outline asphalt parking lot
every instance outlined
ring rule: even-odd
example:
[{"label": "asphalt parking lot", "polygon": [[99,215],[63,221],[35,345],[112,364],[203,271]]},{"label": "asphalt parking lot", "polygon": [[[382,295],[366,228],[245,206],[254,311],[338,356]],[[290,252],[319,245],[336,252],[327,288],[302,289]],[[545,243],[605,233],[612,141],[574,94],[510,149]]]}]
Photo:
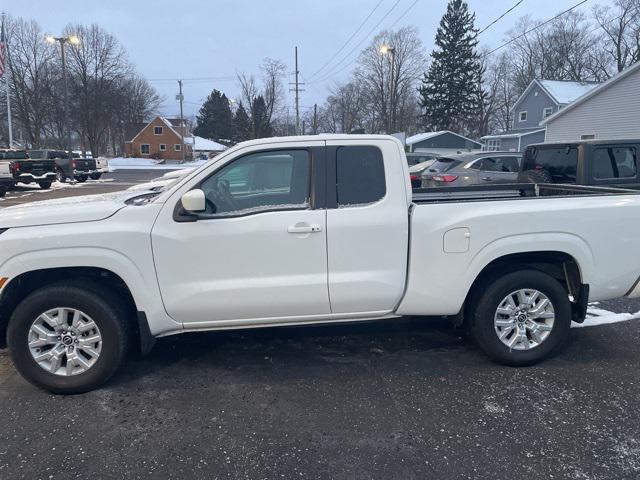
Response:
[{"label": "asphalt parking lot", "polygon": [[[48,479],[53,478],[201,478],[444,479],[636,479],[640,477],[640,320],[573,329],[567,348],[548,361],[535,367],[516,369],[491,364],[464,334],[441,319],[409,318],[376,323],[271,329],[178,336],[160,339],[148,357],[131,357],[125,367],[103,389],[83,395],[63,397],[47,394],[27,384],[14,370],[5,351],[0,351],[0,406],[4,419],[0,433],[0,478]],[[10,192],[0,206],[61,196],[112,191],[158,176],[163,172],[120,171],[102,181],[45,193]],[[640,311],[637,301],[612,301],[597,307],[619,313]]]}]

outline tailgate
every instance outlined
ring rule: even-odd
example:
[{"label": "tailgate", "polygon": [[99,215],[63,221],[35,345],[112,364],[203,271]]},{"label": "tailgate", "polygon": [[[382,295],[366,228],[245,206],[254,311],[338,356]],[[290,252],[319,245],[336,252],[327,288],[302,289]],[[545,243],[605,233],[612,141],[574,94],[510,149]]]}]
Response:
[{"label": "tailgate", "polygon": [[30,173],[36,176],[41,176],[47,173],[55,172],[55,161],[51,160],[19,160],[20,168],[20,173]]},{"label": "tailgate", "polygon": [[95,170],[96,168],[96,164],[95,160],[85,159],[74,159],[75,166],[75,170],[82,171],[88,171]]}]

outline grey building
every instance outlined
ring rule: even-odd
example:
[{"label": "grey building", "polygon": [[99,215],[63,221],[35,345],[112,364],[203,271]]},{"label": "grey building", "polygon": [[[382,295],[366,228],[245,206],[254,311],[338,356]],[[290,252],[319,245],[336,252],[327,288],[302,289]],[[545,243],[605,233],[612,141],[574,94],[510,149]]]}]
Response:
[{"label": "grey building", "polygon": [[485,149],[491,151],[522,151],[527,145],[545,141],[545,127],[540,125],[543,120],[550,117],[586,93],[594,89],[599,84],[588,82],[584,83],[569,81],[543,80],[534,79],[518,99],[512,108],[512,127],[507,131],[485,136],[481,138],[485,143]]},{"label": "grey building", "polygon": [[563,109],[546,118],[542,123],[546,128],[546,142],[559,142],[595,139],[640,139],[640,61],[585,94]]},{"label": "grey building", "polygon": [[406,144],[409,148],[409,152],[419,152],[432,153],[442,155],[470,152],[481,151],[483,146],[480,142],[468,138],[456,133],[449,131],[437,131],[435,132],[425,132],[411,136],[406,139]]}]

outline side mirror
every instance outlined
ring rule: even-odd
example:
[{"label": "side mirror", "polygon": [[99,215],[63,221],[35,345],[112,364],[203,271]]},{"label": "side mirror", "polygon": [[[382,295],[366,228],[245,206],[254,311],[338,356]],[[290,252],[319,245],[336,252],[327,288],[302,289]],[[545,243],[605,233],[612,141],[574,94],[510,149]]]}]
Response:
[{"label": "side mirror", "polygon": [[203,212],[206,208],[206,204],[205,195],[203,191],[199,189],[194,189],[184,194],[181,199],[182,205],[184,209],[188,212],[192,213]]}]

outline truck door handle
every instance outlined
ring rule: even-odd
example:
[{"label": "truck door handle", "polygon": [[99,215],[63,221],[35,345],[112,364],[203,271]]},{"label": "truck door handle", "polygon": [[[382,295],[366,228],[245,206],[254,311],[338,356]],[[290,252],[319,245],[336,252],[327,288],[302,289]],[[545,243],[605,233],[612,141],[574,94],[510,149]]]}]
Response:
[{"label": "truck door handle", "polygon": [[297,234],[316,233],[322,231],[321,226],[316,224],[312,225],[302,225],[296,224],[298,225],[288,226],[288,233]]},{"label": "truck door handle", "polygon": [[482,177],[481,180],[486,181],[490,181],[493,179],[490,177]]}]

